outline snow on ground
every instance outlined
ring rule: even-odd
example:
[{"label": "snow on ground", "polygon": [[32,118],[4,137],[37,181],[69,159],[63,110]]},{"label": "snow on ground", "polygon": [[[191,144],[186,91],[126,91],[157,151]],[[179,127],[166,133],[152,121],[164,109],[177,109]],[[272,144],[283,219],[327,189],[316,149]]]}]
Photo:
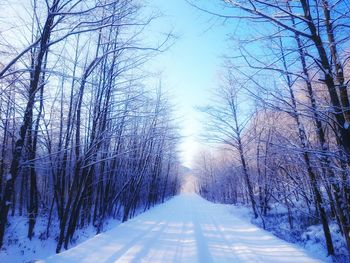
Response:
[{"label": "snow on ground", "polygon": [[266,262],[270,263],[297,262],[326,262],[325,258],[319,258],[296,246],[281,240],[269,233],[249,223],[240,217],[241,210],[230,209],[227,205],[214,204],[203,199],[195,194],[182,194],[163,204],[158,206],[131,220],[93,238],[69,250],[41,261],[46,263],[71,262],[98,263],[127,262],[182,262],[186,263],[197,262],[203,263],[212,262],[229,263],[242,262]]},{"label": "snow on ground", "polygon": [[[53,220],[50,229],[50,233],[49,237],[46,236],[47,218],[43,217],[38,217],[35,229],[35,235],[31,241],[27,237],[28,225],[28,221],[27,217],[15,216],[10,218],[10,225],[6,232],[4,240],[5,241],[4,246],[0,251],[0,263],[18,263],[29,262],[35,259],[40,259],[48,257],[56,253],[55,252],[57,242],[55,238],[58,234],[58,224],[56,220]],[[96,235],[96,229],[91,226],[87,228],[77,230],[74,238],[74,242],[73,246],[83,242]],[[114,228],[121,223],[117,220],[111,220],[104,225],[104,230],[108,230]]]},{"label": "snow on ground", "polygon": [[[0,251],[0,263],[15,263],[26,262],[34,258],[38,258],[45,257],[52,255],[55,251],[56,243],[53,238],[46,238],[46,225],[47,219],[42,218],[38,218],[35,229],[36,236],[33,237],[32,242],[27,238],[28,224],[28,219],[25,217],[19,216],[9,217],[10,225],[6,231],[4,241],[4,247]],[[56,225],[53,225],[51,232],[57,229]]]}]

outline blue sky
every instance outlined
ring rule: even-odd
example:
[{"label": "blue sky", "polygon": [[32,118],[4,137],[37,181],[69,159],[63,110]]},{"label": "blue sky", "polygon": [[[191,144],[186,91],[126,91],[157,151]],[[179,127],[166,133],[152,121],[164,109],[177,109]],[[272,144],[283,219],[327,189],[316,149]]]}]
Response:
[{"label": "blue sky", "polygon": [[151,0],[150,3],[164,14],[154,25],[154,31],[166,32],[172,30],[179,37],[174,45],[166,52],[160,55],[153,61],[152,66],[154,70],[162,72],[162,82],[173,96],[173,101],[177,106],[178,115],[184,120],[180,122],[182,133],[185,137],[180,148],[184,164],[190,166],[199,146],[198,137],[201,131],[200,115],[194,107],[207,104],[210,92],[218,83],[218,74],[222,61],[221,57],[227,49],[227,36],[231,29],[229,25],[224,25],[212,17],[191,6],[184,0]]}]

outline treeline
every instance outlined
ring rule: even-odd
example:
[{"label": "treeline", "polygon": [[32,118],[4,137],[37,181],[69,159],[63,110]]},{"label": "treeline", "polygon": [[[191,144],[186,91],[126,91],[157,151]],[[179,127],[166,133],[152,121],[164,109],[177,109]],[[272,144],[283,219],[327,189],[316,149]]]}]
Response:
[{"label": "treeline", "polygon": [[227,9],[224,14],[215,14],[231,20],[235,33],[232,37],[236,53],[230,54],[222,78],[222,83],[215,93],[212,104],[202,109],[210,119],[207,129],[206,138],[220,145],[219,154],[205,154],[198,160],[201,194],[216,201],[233,202],[249,202],[255,217],[267,218],[275,203],[283,205],[288,211],[288,221],[290,229],[294,229],[296,217],[292,211],[302,211],[310,224],[322,224],[329,256],[336,254],[329,223],[336,222],[343,237],[345,245],[350,252],[350,109],[348,89],[350,81],[349,58],[349,39],[350,6],[348,1],[221,1]]},{"label": "treeline", "polygon": [[35,226],[38,216],[47,218],[46,239],[50,234],[50,227],[53,221],[59,221],[56,253],[69,246],[76,230],[92,224],[100,232],[107,219],[118,218],[125,221],[141,209],[146,209],[177,193],[178,185],[177,177],[179,164],[176,149],[179,136],[171,111],[171,106],[160,84],[153,85],[143,65],[155,55],[165,49],[170,36],[166,36],[155,45],[142,40],[147,36],[147,28],[155,17],[144,11],[140,1],[118,0],[52,0],[48,1],[35,0],[31,1],[8,1],[4,7],[8,12],[1,21],[0,68],[0,141],[0,247],[5,244],[6,229],[13,216],[28,216],[28,238],[32,239],[35,234]]}]

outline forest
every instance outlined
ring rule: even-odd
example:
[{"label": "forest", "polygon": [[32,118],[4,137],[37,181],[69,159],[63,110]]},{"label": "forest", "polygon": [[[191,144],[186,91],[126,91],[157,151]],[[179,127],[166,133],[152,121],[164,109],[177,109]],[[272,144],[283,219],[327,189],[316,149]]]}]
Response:
[{"label": "forest", "polygon": [[[222,13],[214,12],[194,0],[193,5],[209,14],[231,22],[236,21],[243,28],[252,32],[249,36],[243,36],[238,33],[231,35],[231,41],[237,51],[235,56],[228,52],[222,71],[220,85],[213,92],[212,102],[200,108],[208,120],[203,138],[217,145],[215,151],[203,150],[196,162],[196,174],[200,178],[199,189],[200,193],[209,199],[219,202],[249,204],[254,216],[264,228],[271,230],[284,224],[284,229],[277,229],[277,234],[283,236],[285,231],[296,240],[310,225],[322,225],[323,239],[329,255],[349,256],[350,247],[350,158],[350,110],[348,89],[350,84],[350,27],[350,1],[328,1],[324,0],[306,1],[239,1],[222,1],[223,9]],[[336,239],[341,234],[341,240]]]},{"label": "forest", "polygon": [[[7,0],[0,3],[3,12],[0,21],[0,250],[11,246],[8,229],[20,218],[26,218],[26,235],[28,239],[55,240],[55,252],[59,253],[71,247],[78,231],[92,226],[96,234],[103,232],[110,219],[124,222],[180,193],[185,170],[196,177],[198,194],[212,202],[248,206],[254,223],[281,238],[297,244],[306,239],[317,239],[333,260],[346,263],[350,256],[350,98],[350,0],[344,0],[186,0],[188,8],[230,29],[217,82],[206,105],[196,105],[201,115],[204,129],[201,133],[202,150],[195,154],[192,170],[184,168],[179,149],[183,138],[182,129],[171,94],[159,75],[148,70],[154,58],[176,46],[176,36],[170,31],[152,37],[152,25],[161,15],[149,9],[148,1],[131,0]],[[45,221],[45,231],[36,231],[39,219]],[[181,210],[181,197],[175,207]],[[207,204],[195,198],[199,206]],[[208,25],[212,31],[216,26]]]},{"label": "forest", "polygon": [[[103,230],[104,222],[111,217],[125,221],[141,210],[146,209],[177,193],[179,164],[176,147],[179,138],[177,125],[172,116],[172,106],[159,80],[148,72],[143,67],[154,55],[167,49],[171,36],[167,35],[154,44],[143,41],[149,24],[156,18],[156,14],[147,14],[139,1],[88,1],[76,0],[24,1],[12,1],[7,9],[8,18],[1,21],[0,68],[0,140],[0,248],[5,244],[4,236],[12,218],[23,216],[28,218],[28,238],[32,240],[38,215],[47,219],[46,233],[39,233],[42,239],[57,235],[56,253],[68,248],[76,230],[92,224],[98,233]],[[59,222],[59,233],[50,233],[50,227],[53,222]]]}]

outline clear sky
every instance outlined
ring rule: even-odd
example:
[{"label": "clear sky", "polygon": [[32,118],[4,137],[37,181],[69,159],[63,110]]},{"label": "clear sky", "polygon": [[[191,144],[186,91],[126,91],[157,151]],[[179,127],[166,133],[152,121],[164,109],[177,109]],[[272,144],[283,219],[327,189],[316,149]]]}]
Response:
[{"label": "clear sky", "polygon": [[185,165],[191,167],[192,160],[195,155],[199,145],[198,136],[201,130],[200,115],[194,107],[204,105],[208,103],[209,91],[218,84],[218,74],[222,61],[221,57],[227,49],[227,36],[231,31],[230,25],[224,25],[216,19],[191,6],[184,0],[150,0],[151,5],[160,10],[164,14],[156,23],[154,30],[165,32],[171,28],[179,38],[169,50],[155,59],[153,66],[156,71],[162,71],[162,82],[173,95],[174,102],[177,106],[178,113],[184,120],[180,122],[183,137],[185,136],[180,148],[183,161]]}]

